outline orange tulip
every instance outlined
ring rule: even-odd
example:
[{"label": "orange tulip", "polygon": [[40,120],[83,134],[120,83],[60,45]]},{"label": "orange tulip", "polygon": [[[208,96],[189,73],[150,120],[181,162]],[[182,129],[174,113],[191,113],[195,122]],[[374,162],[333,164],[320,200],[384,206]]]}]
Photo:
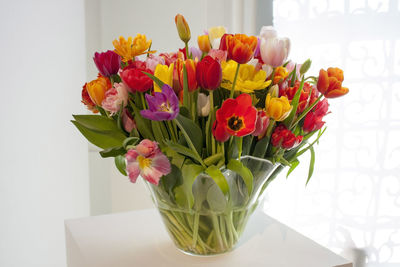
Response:
[{"label": "orange tulip", "polygon": [[318,91],[323,94],[326,98],[334,98],[342,96],[348,93],[349,89],[345,87],[342,87],[342,83],[344,78],[342,69],[337,68],[328,68],[327,72],[323,69],[320,70],[317,86]]},{"label": "orange tulip", "polygon": [[210,41],[209,40],[209,36],[207,35],[202,35],[198,36],[198,44],[199,48],[202,52],[207,53],[210,51],[211,47]]},{"label": "orange tulip", "polygon": [[105,96],[105,92],[112,86],[110,80],[107,78],[103,76],[99,75],[97,79],[90,82],[86,84],[86,88],[89,95],[91,99],[96,105],[101,106],[101,104]]},{"label": "orange tulip", "polygon": [[187,67],[186,68],[187,74],[188,90],[191,91],[195,91],[198,87],[196,76],[196,64],[194,60],[190,59],[188,59],[184,61],[180,59],[179,58],[176,62],[176,66],[178,74],[179,83],[181,88],[183,88],[183,66]]},{"label": "orange tulip", "polygon": [[221,39],[221,41],[226,43],[219,46],[222,47],[226,46],[226,49],[228,53],[228,58],[233,60],[240,64],[244,64],[248,62],[252,57],[256,48],[258,40],[255,36],[248,36],[244,34],[227,35],[228,34],[224,36],[226,37]]}]

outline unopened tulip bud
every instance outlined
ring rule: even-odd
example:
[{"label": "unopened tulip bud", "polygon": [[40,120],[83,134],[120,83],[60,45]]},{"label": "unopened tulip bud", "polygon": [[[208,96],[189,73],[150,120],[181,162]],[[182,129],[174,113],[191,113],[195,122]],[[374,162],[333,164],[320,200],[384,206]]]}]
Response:
[{"label": "unopened tulip bud", "polygon": [[198,116],[203,117],[205,117],[209,115],[210,109],[210,97],[202,93],[199,93],[197,101],[197,108]]},{"label": "unopened tulip bud", "polygon": [[312,63],[310,59],[307,59],[301,66],[300,70],[300,74],[302,75],[306,73],[309,69],[311,65],[311,63]]},{"label": "unopened tulip bud", "polygon": [[186,44],[191,38],[190,28],[189,28],[188,24],[185,19],[183,15],[179,14],[177,14],[175,18],[175,21],[179,36],[182,41]]}]

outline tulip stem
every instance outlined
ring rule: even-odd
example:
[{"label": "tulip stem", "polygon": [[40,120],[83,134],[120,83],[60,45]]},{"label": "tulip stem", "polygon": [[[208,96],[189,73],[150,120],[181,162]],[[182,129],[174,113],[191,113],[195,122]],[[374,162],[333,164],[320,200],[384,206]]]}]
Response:
[{"label": "tulip stem", "polygon": [[192,58],[191,57],[191,55],[189,53],[188,42],[185,42],[186,57],[186,59]]},{"label": "tulip stem", "polygon": [[230,94],[230,98],[233,98],[234,94],[234,91],[238,75],[240,67],[240,64],[238,63],[235,74],[234,79],[232,84],[232,88]]},{"label": "tulip stem", "polygon": [[[214,103],[213,92],[211,89],[209,92],[210,110],[209,115],[210,125],[212,126],[213,121],[214,117]],[[215,140],[213,135],[211,135],[211,147],[212,155],[216,154],[215,153]]]},{"label": "tulip stem", "polygon": [[198,153],[189,136],[182,125],[180,123],[177,119],[172,120],[174,121],[181,131],[184,136],[186,140],[186,141],[194,153],[198,162],[205,168],[207,168],[205,164],[202,159]]},{"label": "tulip stem", "polygon": [[143,107],[143,109],[146,109],[146,103],[144,95],[145,94],[141,92],[140,95],[141,100]]},{"label": "tulip stem", "polygon": [[316,100],[316,101],[301,113],[298,117],[292,124],[290,128],[290,130],[293,130],[294,128],[301,119],[305,117],[310,110],[320,101],[323,96],[322,93]]}]

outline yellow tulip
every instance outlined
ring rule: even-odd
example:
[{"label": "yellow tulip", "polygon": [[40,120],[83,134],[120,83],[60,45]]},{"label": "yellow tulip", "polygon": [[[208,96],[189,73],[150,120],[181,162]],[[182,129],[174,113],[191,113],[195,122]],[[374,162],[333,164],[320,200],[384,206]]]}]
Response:
[{"label": "yellow tulip", "polygon": [[150,53],[154,53],[156,51],[147,51],[149,48],[152,42],[151,40],[147,40],[145,35],[140,34],[136,34],[138,35],[133,39],[132,37],[128,37],[128,40],[121,36],[120,35],[119,40],[115,40],[114,39],[113,44],[115,48],[115,52],[122,57],[122,61],[127,62],[137,56],[144,54]]},{"label": "yellow tulip", "polygon": [[[266,81],[267,75],[265,71],[261,70],[256,71],[255,67],[251,65],[245,64],[241,64],[235,87],[235,91],[239,91],[245,93],[252,93],[256,90],[264,89],[270,85],[271,79]],[[232,60],[227,61],[229,62],[221,62],[222,72],[222,80],[221,87],[226,89],[231,90],[234,77],[238,63]]]},{"label": "yellow tulip", "polygon": [[272,97],[269,93],[266,98],[265,105],[266,114],[271,118],[275,120],[276,121],[282,121],[287,118],[290,113],[292,109],[292,107],[289,102],[288,98],[284,96],[279,97],[281,98],[276,97]]},{"label": "yellow tulip", "polygon": [[211,45],[214,49],[218,49],[219,47],[219,41],[215,41],[218,40],[226,33],[226,28],[222,26],[218,26],[216,27],[212,27],[208,29],[208,34]]},{"label": "yellow tulip", "polygon": [[198,36],[198,45],[200,50],[205,53],[209,52],[211,48],[210,44],[209,37],[208,35],[202,35]]},{"label": "yellow tulip", "polygon": [[[163,82],[171,87],[173,86],[173,76],[174,66],[173,62],[170,66],[159,64],[156,67],[154,72],[154,76],[158,78]],[[154,91],[157,92],[161,92],[161,88],[154,82]]]},{"label": "yellow tulip", "polygon": [[99,76],[97,79],[90,82],[86,84],[86,88],[89,95],[91,99],[96,105],[101,106],[101,104],[105,96],[105,92],[112,86],[110,80],[107,78],[103,76]]}]

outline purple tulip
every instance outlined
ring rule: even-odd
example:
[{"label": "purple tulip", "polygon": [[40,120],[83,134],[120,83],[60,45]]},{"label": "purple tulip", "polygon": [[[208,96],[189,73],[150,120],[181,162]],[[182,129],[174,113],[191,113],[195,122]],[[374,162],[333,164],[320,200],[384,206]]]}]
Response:
[{"label": "purple tulip", "polygon": [[118,73],[120,66],[121,61],[121,57],[113,51],[109,50],[108,51],[100,53],[96,52],[94,55],[93,59],[100,74],[106,77],[110,77],[110,76]]},{"label": "purple tulip", "polygon": [[179,112],[179,101],[175,93],[171,87],[165,84],[162,88],[162,92],[155,92],[153,96],[147,94],[145,95],[148,105],[149,109],[140,111],[141,115],[145,118],[152,120],[159,121],[168,120],[172,120],[176,118]]}]

